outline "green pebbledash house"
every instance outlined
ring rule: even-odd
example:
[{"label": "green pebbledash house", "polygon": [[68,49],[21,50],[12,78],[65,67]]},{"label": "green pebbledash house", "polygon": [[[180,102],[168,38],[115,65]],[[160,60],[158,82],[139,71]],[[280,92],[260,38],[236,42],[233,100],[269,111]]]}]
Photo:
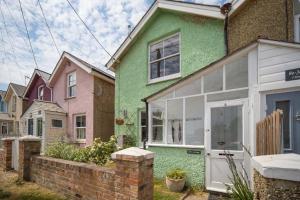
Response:
[{"label": "green pebbledash house", "polygon": [[[156,0],[127,38],[106,65],[116,74],[115,97],[115,115],[116,121],[121,121],[125,123],[117,123],[115,127],[115,132],[117,136],[122,135],[129,135],[136,139],[136,144],[141,147],[143,146],[143,141],[147,140],[147,148],[156,153],[154,169],[156,177],[163,178],[167,170],[177,167],[185,169],[189,175],[191,183],[197,185],[204,185],[204,162],[203,139],[197,137],[199,130],[204,127],[195,126],[188,129],[179,121],[174,119],[172,128],[167,130],[163,130],[163,123],[161,117],[164,113],[158,112],[153,117],[151,133],[152,137],[148,142],[147,117],[147,104],[142,99],[164,88],[225,55],[224,28],[224,15],[222,15],[218,6],[206,5],[176,1]],[[180,132],[176,138],[170,139],[162,133],[166,131],[174,136],[174,132]]]}]

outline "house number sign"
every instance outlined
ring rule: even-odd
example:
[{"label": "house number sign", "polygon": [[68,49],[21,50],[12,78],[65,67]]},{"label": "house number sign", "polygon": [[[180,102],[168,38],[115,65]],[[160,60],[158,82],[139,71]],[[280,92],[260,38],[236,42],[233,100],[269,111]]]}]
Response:
[{"label": "house number sign", "polygon": [[285,72],[285,80],[288,81],[299,80],[300,78],[300,68],[295,69],[287,70]]}]

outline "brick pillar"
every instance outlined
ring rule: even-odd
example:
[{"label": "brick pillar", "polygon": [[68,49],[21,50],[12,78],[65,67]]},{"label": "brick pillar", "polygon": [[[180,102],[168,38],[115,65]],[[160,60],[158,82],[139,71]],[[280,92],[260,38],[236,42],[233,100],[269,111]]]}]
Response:
[{"label": "brick pillar", "polygon": [[126,149],[113,153],[112,156],[116,164],[115,189],[115,199],[119,200],[121,199],[140,200],[138,199],[149,200],[153,200],[153,165],[154,153],[135,147],[130,148]]},{"label": "brick pillar", "polygon": [[12,143],[14,139],[15,138],[4,138],[2,139],[3,143],[3,149],[0,150],[0,154],[3,154],[1,155],[0,156],[1,158],[0,163],[1,161],[0,165],[3,169],[5,171],[11,170],[12,168]]},{"label": "brick pillar", "polygon": [[27,136],[19,138],[19,168],[18,172],[19,178],[26,181],[30,181],[31,176],[30,174],[30,170],[31,156],[35,155],[39,155],[41,150],[41,139],[37,137],[30,136]]}]

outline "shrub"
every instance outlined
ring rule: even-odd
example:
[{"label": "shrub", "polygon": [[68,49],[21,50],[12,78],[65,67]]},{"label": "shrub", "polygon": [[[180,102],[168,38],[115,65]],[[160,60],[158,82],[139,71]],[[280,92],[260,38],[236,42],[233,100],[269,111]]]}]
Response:
[{"label": "shrub", "polygon": [[245,169],[242,166],[245,176],[246,174],[246,178],[241,172],[239,172],[233,159],[227,152],[226,155],[226,160],[228,165],[231,172],[232,177],[230,177],[230,182],[231,180],[232,185],[225,185],[227,186],[227,190],[231,192],[230,196],[231,196],[232,199],[237,200],[253,200],[253,193],[250,188],[247,174]]},{"label": "shrub", "polygon": [[93,143],[91,147],[80,148],[73,145],[62,142],[58,142],[53,144],[48,147],[45,153],[45,155],[50,157],[80,162],[92,162],[98,165],[102,165],[106,164],[106,162],[110,160],[111,154],[116,151],[116,140],[114,136],[112,136],[108,142],[103,142],[100,138],[96,138]]},{"label": "shrub", "polygon": [[89,160],[94,163],[98,165],[103,165],[108,161],[110,160],[111,156],[111,154],[117,150],[116,139],[113,135],[108,142],[102,142],[100,138],[96,138],[93,143],[94,144],[90,147],[89,154]]},{"label": "shrub", "polygon": [[167,177],[173,179],[182,179],[186,177],[186,172],[181,169],[177,169],[179,168],[171,170],[168,172],[167,173]]}]

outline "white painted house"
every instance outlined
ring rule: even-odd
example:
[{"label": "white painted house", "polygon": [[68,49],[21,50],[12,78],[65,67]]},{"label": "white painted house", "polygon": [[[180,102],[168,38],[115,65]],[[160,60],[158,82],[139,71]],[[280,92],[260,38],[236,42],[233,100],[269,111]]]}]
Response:
[{"label": "white painted house", "polygon": [[[248,173],[251,174],[250,155],[245,151],[246,147],[252,155],[256,155],[256,123],[277,108],[283,110],[283,126],[282,135],[283,147],[282,151],[286,153],[300,153],[300,44],[295,43],[281,42],[273,40],[260,39],[252,43],[180,80],[168,87],[144,99],[148,104],[148,141],[147,146],[159,146],[197,148],[203,148],[205,152],[205,183],[208,190],[226,192],[224,183],[228,183],[229,170],[227,166],[224,154],[224,150],[232,155],[235,161],[244,165]],[[163,127],[163,131],[157,131],[158,124]]]}]

